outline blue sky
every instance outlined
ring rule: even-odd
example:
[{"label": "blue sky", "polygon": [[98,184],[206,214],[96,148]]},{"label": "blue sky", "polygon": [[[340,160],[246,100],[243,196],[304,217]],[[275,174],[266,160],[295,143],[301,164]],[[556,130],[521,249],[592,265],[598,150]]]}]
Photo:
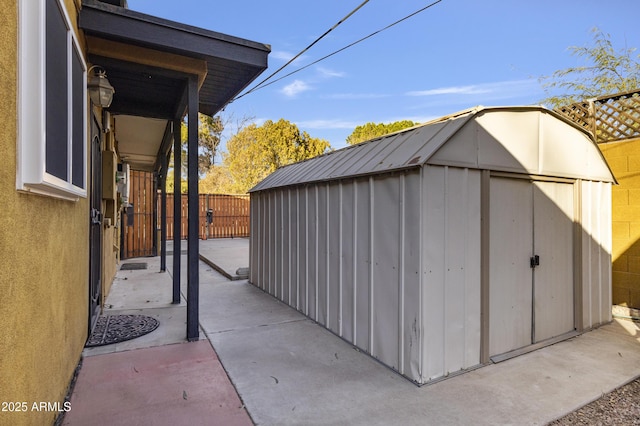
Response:
[{"label": "blue sky", "polygon": [[[538,104],[546,96],[537,78],[559,69],[584,64],[580,59],[570,55],[568,46],[591,46],[593,42],[592,28],[597,27],[609,35],[616,48],[640,47],[640,26],[637,22],[640,6],[639,0],[443,0],[437,5],[365,41],[283,80],[246,96],[230,104],[222,114],[232,120],[229,126],[250,117],[259,124],[267,120],[287,119],[312,136],[328,140],[334,148],[344,147],[346,138],[356,126],[370,122],[391,122],[405,119],[422,122],[478,105],[493,106]],[[270,45],[269,67],[256,81],[260,81],[278,68],[358,6],[364,0],[244,0],[222,1],[200,0],[128,0],[129,9]],[[371,0],[355,14],[283,71],[281,75],[306,65],[398,20],[429,4],[431,0]]]}]

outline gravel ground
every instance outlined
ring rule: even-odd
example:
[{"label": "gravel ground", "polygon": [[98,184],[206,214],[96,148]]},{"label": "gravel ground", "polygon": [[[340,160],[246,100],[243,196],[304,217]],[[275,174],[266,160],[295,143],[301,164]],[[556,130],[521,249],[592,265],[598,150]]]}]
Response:
[{"label": "gravel ground", "polygon": [[613,425],[617,426],[636,425],[640,425],[640,378],[611,392],[573,412],[549,424],[553,426],[578,425]]}]

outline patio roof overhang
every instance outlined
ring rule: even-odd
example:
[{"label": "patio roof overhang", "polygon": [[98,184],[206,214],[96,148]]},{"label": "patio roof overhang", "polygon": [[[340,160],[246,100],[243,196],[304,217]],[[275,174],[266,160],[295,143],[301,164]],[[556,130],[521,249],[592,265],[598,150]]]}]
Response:
[{"label": "patio roof overhang", "polygon": [[[198,86],[198,112],[213,116],[266,69],[271,46],[155,17],[97,0],[84,0],[79,16],[79,26],[86,36],[89,63],[103,66],[110,82],[116,91],[111,105],[107,110],[127,127],[127,139],[118,138],[121,156],[130,158],[131,168],[143,170],[157,170],[160,166],[159,156],[168,153],[171,144],[166,142],[164,132],[158,132],[156,138],[148,137],[149,123],[139,118],[153,119],[157,128],[157,120],[165,120],[167,124],[184,116],[187,110],[186,83],[190,76],[197,76]],[[124,117],[138,117],[134,121]]]},{"label": "patio roof overhang", "polygon": [[[89,62],[104,68],[115,91],[112,103],[106,110],[114,116],[118,154],[135,170],[160,171],[161,205],[165,206],[168,156],[173,145],[174,153],[174,187],[180,188],[181,164],[181,119],[188,116],[187,159],[188,166],[187,307],[187,339],[193,341],[199,339],[198,300],[199,288],[198,201],[198,112],[213,116],[267,68],[268,45],[258,43],[135,12],[121,6],[124,2],[113,1],[116,5],[94,0],[83,0],[78,24],[85,37]],[[161,211],[161,271],[166,269],[166,210]],[[177,231],[174,236],[173,271],[180,271],[181,236]],[[173,303],[180,303],[180,273],[173,273]],[[174,228],[180,229],[181,218],[180,203],[174,203]]]}]

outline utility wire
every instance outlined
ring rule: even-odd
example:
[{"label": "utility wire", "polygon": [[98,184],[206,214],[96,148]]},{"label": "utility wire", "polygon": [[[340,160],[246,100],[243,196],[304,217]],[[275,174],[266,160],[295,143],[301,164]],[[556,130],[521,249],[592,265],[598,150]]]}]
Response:
[{"label": "utility wire", "polygon": [[[359,39],[354,42],[319,59],[266,84],[266,81],[273,77],[276,73],[281,71],[286,66],[290,64],[293,60],[290,61],[249,91],[231,100],[230,103],[243,97],[259,89],[266,87],[284,79],[316,64],[370,38],[404,21],[434,6],[443,0],[436,0],[428,5],[372,33],[364,37]],[[298,53],[294,59],[300,56]]]},{"label": "utility wire", "polygon": [[265,81],[266,82],[285,68],[306,52],[317,43],[354,14],[367,3],[369,2],[369,0],[365,0],[358,6],[324,33],[304,49],[297,54],[286,63],[277,70],[264,79],[259,83],[242,95],[235,98],[230,102],[232,102],[264,86]]}]

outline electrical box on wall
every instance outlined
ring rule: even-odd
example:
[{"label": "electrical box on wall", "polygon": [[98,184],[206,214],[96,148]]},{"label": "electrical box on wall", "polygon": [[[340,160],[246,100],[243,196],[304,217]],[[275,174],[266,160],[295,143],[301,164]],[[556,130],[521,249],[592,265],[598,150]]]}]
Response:
[{"label": "electrical box on wall", "polygon": [[125,163],[120,163],[122,164],[118,164],[118,170],[116,174],[117,191],[120,195],[122,203],[125,207],[129,205],[129,184],[130,178],[129,176],[130,172],[129,168],[129,164]]},{"label": "electrical box on wall", "polygon": [[117,192],[116,180],[117,162],[117,157],[115,152],[111,151],[102,151],[102,198],[106,200],[116,200]]}]

